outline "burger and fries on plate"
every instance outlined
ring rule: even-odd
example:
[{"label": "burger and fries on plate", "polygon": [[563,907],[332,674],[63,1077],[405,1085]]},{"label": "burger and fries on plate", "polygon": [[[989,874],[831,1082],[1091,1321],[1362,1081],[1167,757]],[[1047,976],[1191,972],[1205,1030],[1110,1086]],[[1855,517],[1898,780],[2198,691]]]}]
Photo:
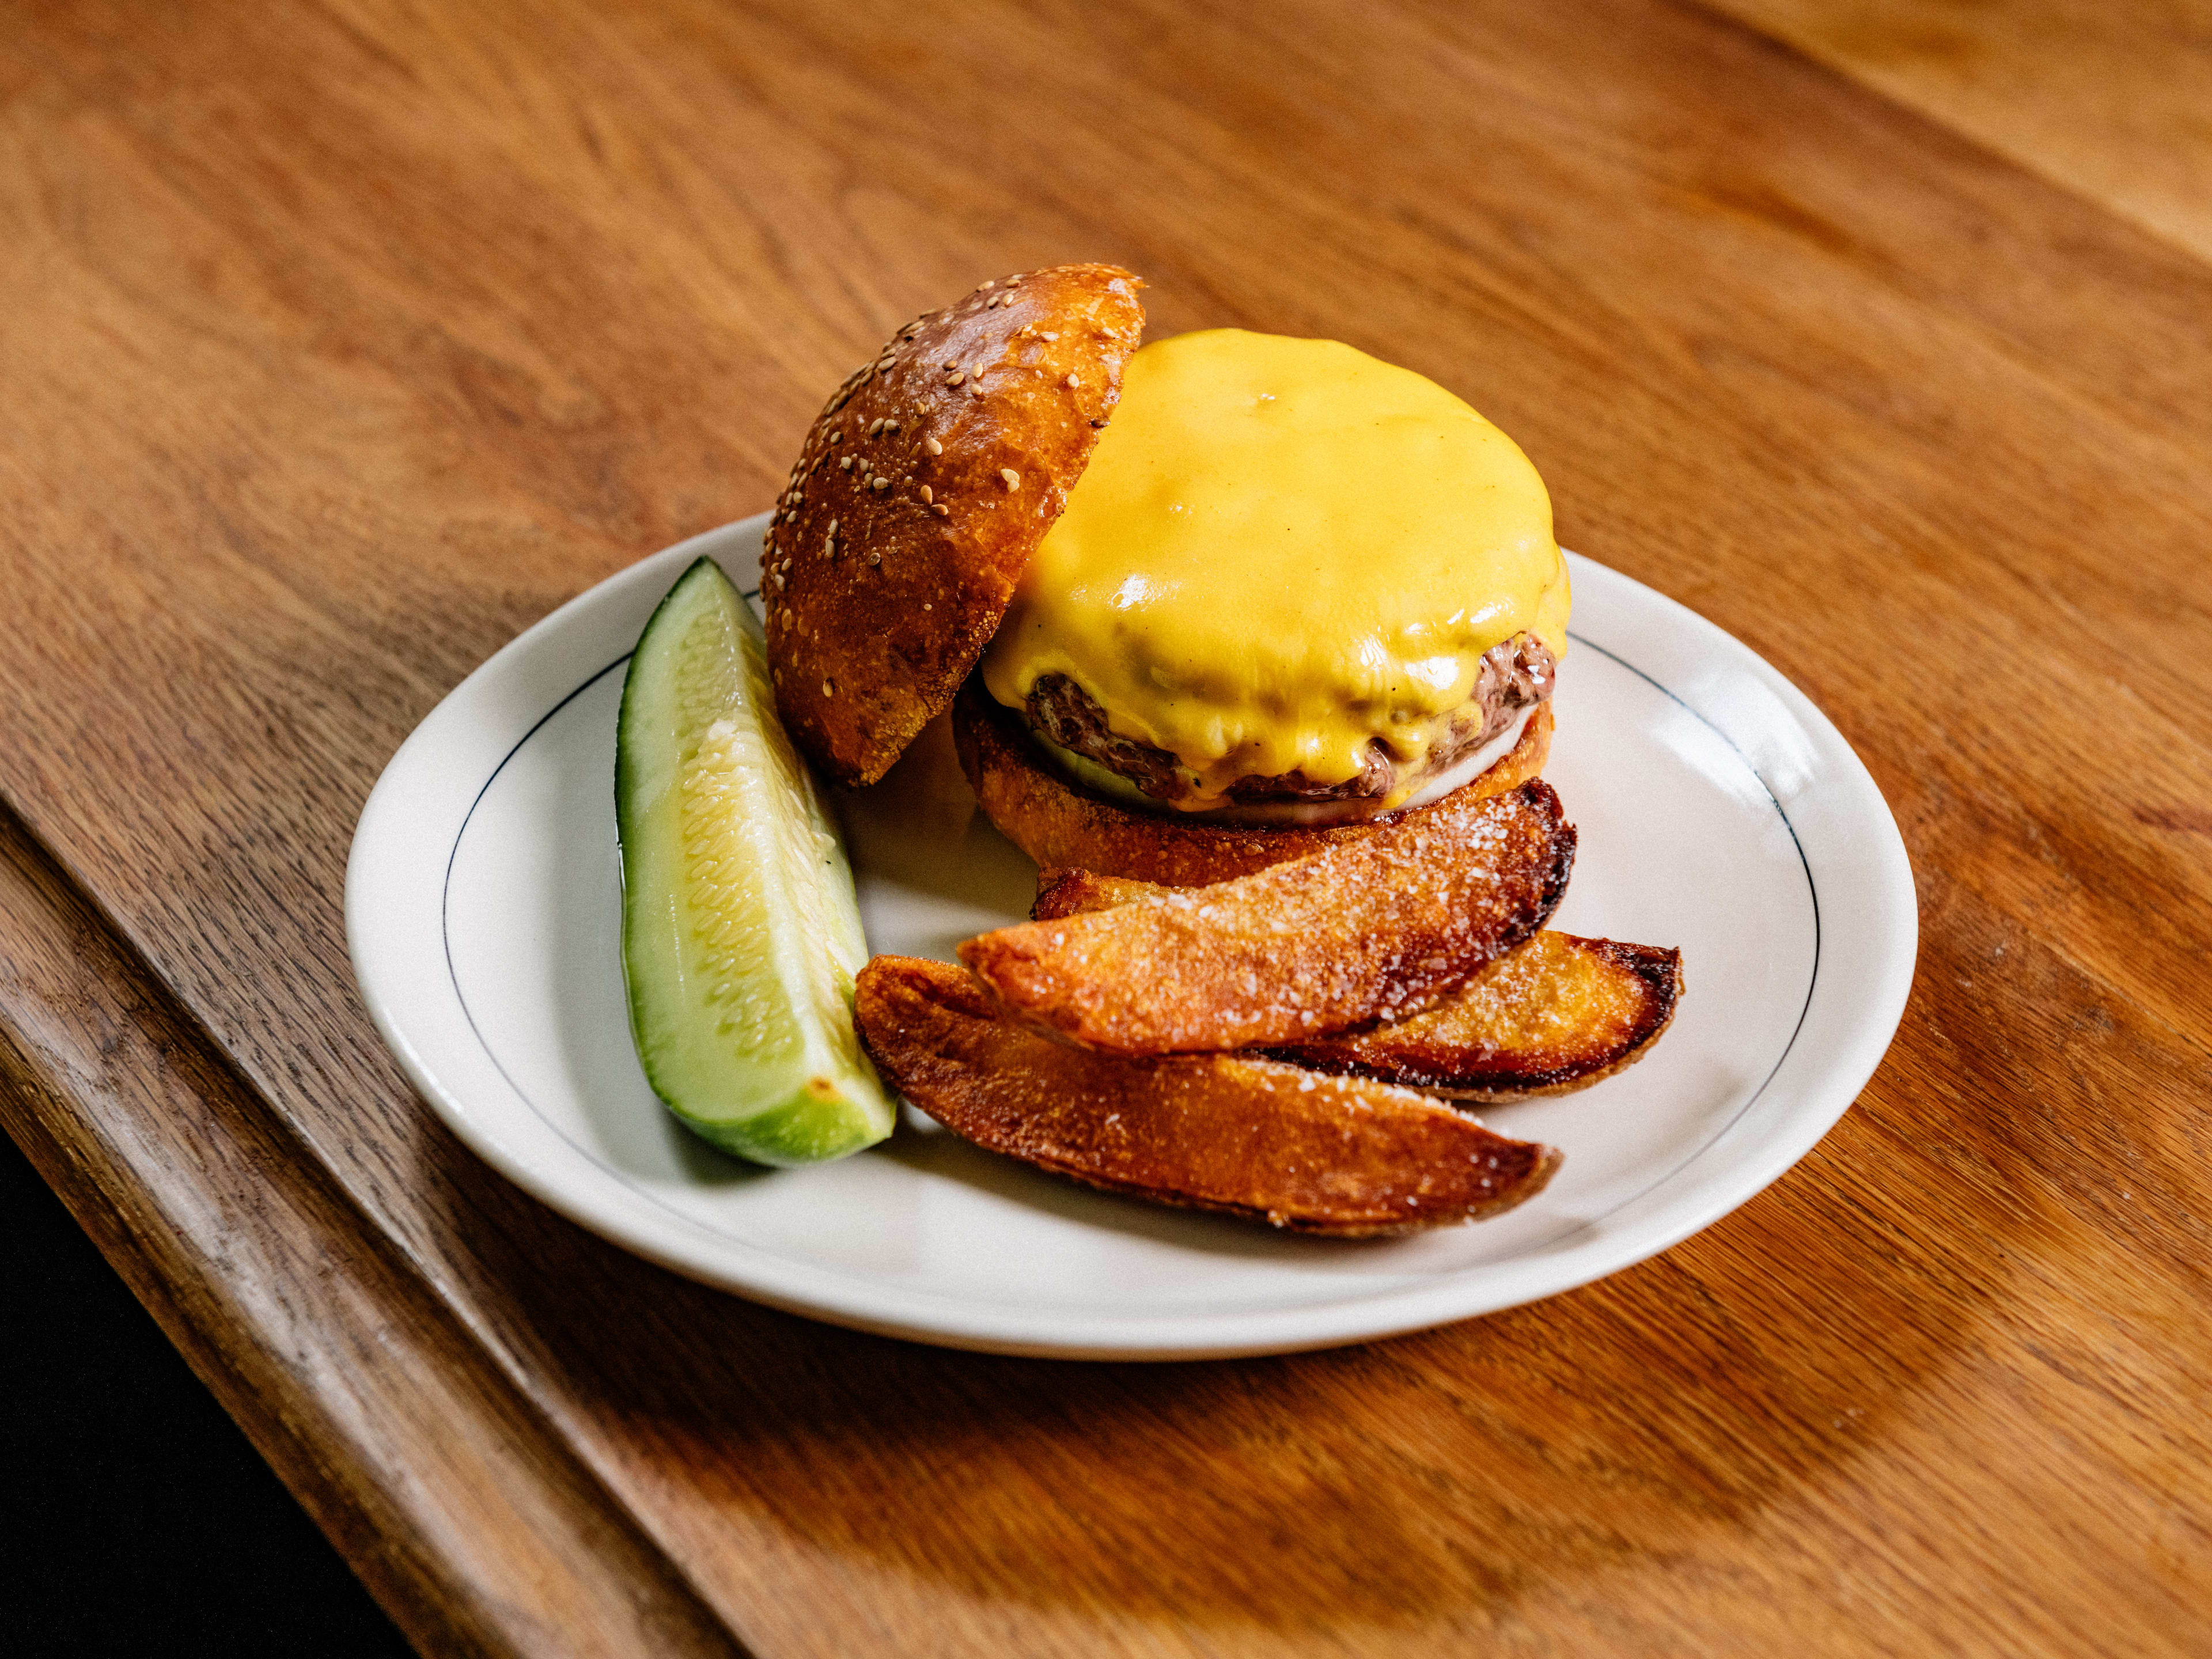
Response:
[{"label": "burger and fries on plate", "polygon": [[[1542,482],[1507,436],[1440,386],[1339,343],[1215,329],[1142,346],[1139,278],[1109,265],[1070,265],[1005,277],[908,325],[830,397],[778,500],[762,554],[765,634],[719,568],[702,560],[647,624],[624,690],[617,777],[631,1027],[649,1079],[677,1115],[724,1148],[770,1164],[841,1157],[891,1132],[890,1089],[965,1139],[1099,1188],[1339,1237],[1393,1233],[1496,1214],[1543,1188],[1561,1152],[1487,1130],[1469,1108],[1583,1087],[1638,1060],[1668,1026],[1683,988],[1677,951],[1547,931],[1569,882],[1577,837],[1543,770],[1570,593]],[[955,963],[867,954],[835,823],[811,774],[865,788],[948,709],[960,762],[984,813],[1041,868],[1033,920],[969,939]]]}]

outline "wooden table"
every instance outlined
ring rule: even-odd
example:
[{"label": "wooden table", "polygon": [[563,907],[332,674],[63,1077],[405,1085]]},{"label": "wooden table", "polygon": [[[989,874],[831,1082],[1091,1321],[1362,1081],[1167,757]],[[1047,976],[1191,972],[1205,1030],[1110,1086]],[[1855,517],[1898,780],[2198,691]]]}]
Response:
[{"label": "wooden table", "polygon": [[[2202,3],[1581,0],[1240,6],[939,3],[137,5],[10,6],[0,105],[0,1110],[15,1136],[416,1642],[433,1652],[824,1655],[2085,1654],[2212,1652],[2212,21]],[[1905,828],[1923,902],[1919,981],[1896,1045],[1855,1110],[1788,1178],[1719,1225],[1644,1267],[1539,1306],[1408,1340],[1287,1360],[1110,1368],[960,1356],[823,1328],[693,1286],[582,1234],[465,1154],[404,1085],[355,1000],[338,911],[347,837],[368,787],[403,735],[466,671],[532,619],[648,550],[764,505],[823,392],[899,321],[987,275],[1076,256],[1121,260],[1147,276],[1156,333],[1218,322],[1342,337],[1461,388],[1533,453],[1571,544],[1684,600],[1751,643],[1814,696],[1863,754]]]}]

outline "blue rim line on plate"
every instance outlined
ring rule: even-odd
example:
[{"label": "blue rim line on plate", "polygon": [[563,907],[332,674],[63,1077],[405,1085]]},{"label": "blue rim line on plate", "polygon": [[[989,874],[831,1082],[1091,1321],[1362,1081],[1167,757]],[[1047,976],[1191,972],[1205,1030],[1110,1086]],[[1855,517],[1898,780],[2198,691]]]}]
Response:
[{"label": "blue rim line on plate", "polygon": [[[1675,686],[1577,631],[1573,637],[1723,741],[1713,753],[1740,780],[1747,774],[1789,833],[1808,896],[1812,963],[1786,1044],[1728,1121],[1669,1148],[1671,1170],[1594,1218],[1564,1217],[1569,1230],[1510,1255],[1433,1274],[1394,1275],[1360,1293],[1269,1304],[1082,1307],[1004,1304],[972,1288],[856,1280],[842,1265],[732,1232],[705,1216],[688,1213],[580,1147],[518,1087],[459,991],[459,954],[448,925],[465,836],[495,781],[562,710],[605,678],[665,587],[702,554],[750,577],[764,514],[648,555],[532,625],[448,694],[400,747],[363,808],[347,869],[346,922],[356,975],[372,1023],[424,1100],[471,1151],[534,1197],[625,1249],[719,1288],[803,1316],[908,1340],[1006,1353],[1104,1359],[1190,1359],[1300,1351],[1402,1334],[1538,1300],[1603,1278],[1668,1249],[1742,1206],[1804,1158],[1847,1110],[1888,1046],[1910,995],[1918,931],[1912,869],[1892,813],[1851,745],[1803,693],[1745,644],[1675,601],[1608,568],[1570,555],[1593,600],[1660,654]],[[1855,899],[1832,942],[1820,890],[1832,874]],[[559,667],[574,655],[606,664],[580,684]],[[447,956],[444,972],[422,973],[433,952]],[[483,753],[501,729],[523,735]],[[1811,814],[1801,825],[1782,800]]]},{"label": "blue rim line on plate", "polygon": [[[1569,640],[1609,659],[1656,690],[1719,738],[1757,781],[1790,836],[1805,878],[1813,921],[1813,957],[1803,999],[1791,1034],[1759,1085],[1706,1138],[1644,1187],[1597,1214],[1585,1218],[1576,1231],[1546,1242],[1550,1248],[1588,1231],[1663,1185],[1729,1132],[1758,1102],[1787,1060],[1802,1031],[1820,976],[1821,930],[1818,888],[1796,830],[1772,787],[1731,737],[1663,683],[1620,654],[1570,629]],[[507,767],[552,720],[605,677],[629,661],[633,653],[627,652],[574,688],[537,720],[501,760],[477,792],[448,850],[441,907],[441,929],[449,981],[457,1004],[485,1056],[521,1103],[574,1153],[674,1219],[696,1226],[698,1221],[629,1179],[595,1152],[580,1144],[520,1085],[481,1030],[461,986],[454,962],[448,921],[452,878],[462,842],[480,804]],[[850,1277],[848,1283],[866,1287],[871,1281]],[[757,596],[757,588],[743,595],[749,600]],[[613,811],[611,781],[608,811]]]}]

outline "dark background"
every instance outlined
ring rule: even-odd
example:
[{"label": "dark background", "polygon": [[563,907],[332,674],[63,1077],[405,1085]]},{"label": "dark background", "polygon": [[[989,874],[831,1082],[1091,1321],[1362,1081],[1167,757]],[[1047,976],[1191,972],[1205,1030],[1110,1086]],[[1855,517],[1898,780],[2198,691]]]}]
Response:
[{"label": "dark background", "polygon": [[408,1645],[13,1144],[0,1133],[0,1211],[9,1263],[0,1285],[0,1488],[13,1541],[0,1552],[0,1647],[10,1655],[221,1656],[404,1659]]}]

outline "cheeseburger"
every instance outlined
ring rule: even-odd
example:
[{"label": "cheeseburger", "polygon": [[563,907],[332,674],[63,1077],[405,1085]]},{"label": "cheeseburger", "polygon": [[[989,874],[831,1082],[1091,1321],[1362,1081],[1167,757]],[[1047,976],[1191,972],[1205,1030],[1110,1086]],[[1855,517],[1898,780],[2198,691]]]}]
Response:
[{"label": "cheeseburger", "polygon": [[835,395],[814,427],[773,520],[763,559],[771,661],[785,721],[820,765],[847,783],[878,778],[928,720],[954,702],[961,757],[987,812],[1036,860],[1173,882],[1213,879],[1264,866],[1470,786],[1486,794],[1533,776],[1545,758],[1555,664],[1566,646],[1569,586],[1543,483],[1518,447],[1468,404],[1428,380],[1337,343],[1212,329],[1143,345],[1138,278],[1095,264],[1002,278],[907,327]]},{"label": "cheeseburger", "polygon": [[1129,359],[1114,421],[1030,564],[982,662],[983,686],[1070,778],[1128,805],[1219,821],[1301,823],[1363,817],[1439,798],[1500,758],[1551,690],[1567,612],[1568,585],[1543,483],[1513,441],[1462,401],[1424,378],[1336,343],[1215,329],[1148,344]]}]

